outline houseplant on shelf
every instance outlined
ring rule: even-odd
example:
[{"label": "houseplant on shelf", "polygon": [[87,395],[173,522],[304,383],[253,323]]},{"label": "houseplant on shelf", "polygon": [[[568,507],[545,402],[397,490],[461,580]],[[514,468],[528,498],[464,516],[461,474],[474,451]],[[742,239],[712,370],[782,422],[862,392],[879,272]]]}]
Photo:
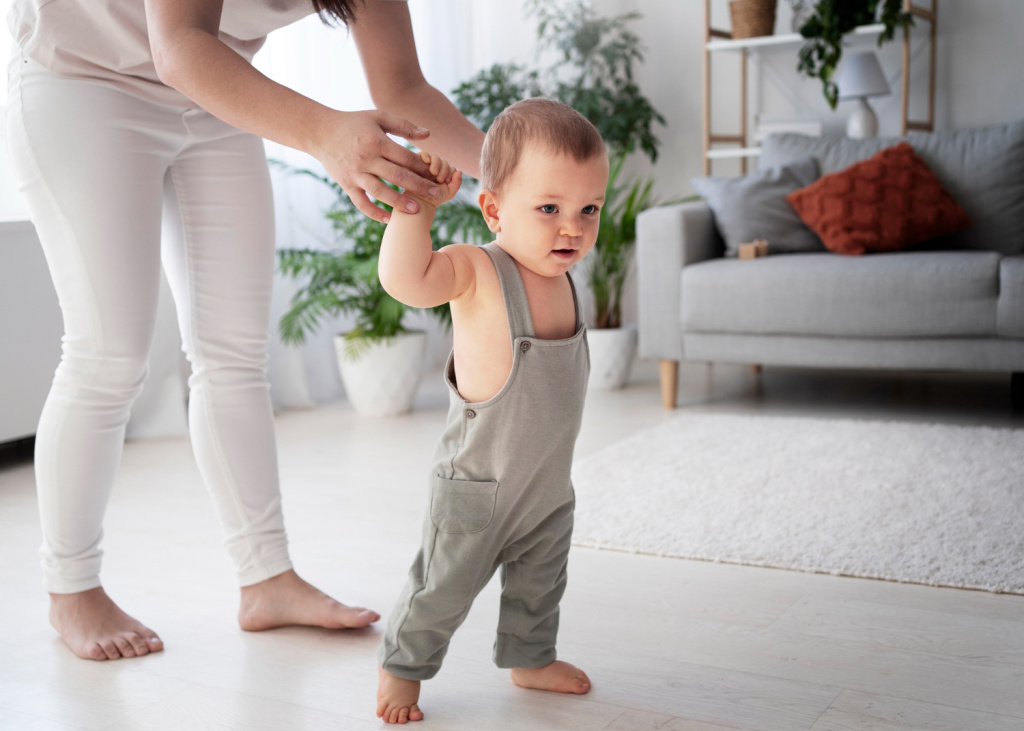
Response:
[{"label": "houseplant on shelf", "polygon": [[652,204],[652,179],[622,181],[623,165],[630,154],[638,151],[656,162],[659,142],[651,129],[657,123],[664,124],[664,119],[641,92],[634,79],[634,65],[643,61],[643,44],[627,25],[641,16],[635,13],[603,18],[582,0],[527,0],[527,12],[538,18],[539,49],[557,51],[560,62],[550,69],[531,69],[512,64],[497,64],[464,82],[452,92],[461,111],[486,130],[500,110],[520,99],[543,95],[567,103],[586,116],[597,128],[610,149],[610,173],[605,205],[601,212],[600,233],[593,252],[584,260],[584,279],[595,301],[595,328],[588,333],[592,362],[590,388],[617,388],[625,385],[635,352],[636,330],[621,325],[621,293],[632,259],[635,240],[635,216]]},{"label": "houseplant on shelf", "polygon": [[879,22],[885,26],[877,41],[879,46],[893,39],[896,29],[913,25],[912,15],[903,10],[903,0],[818,0],[807,19],[799,29],[800,34],[807,41],[800,50],[797,71],[811,78],[818,78],[822,81],[824,97],[834,111],[838,101],[838,88],[832,79],[842,55],[842,41],[844,36],[858,27]]},{"label": "houseplant on shelf", "polygon": [[[348,398],[358,413],[380,417],[409,412],[423,371],[427,333],[408,330],[402,322],[410,308],[389,296],[381,287],[377,274],[380,245],[385,226],[359,212],[336,182],[313,171],[276,164],[294,174],[311,176],[330,188],[336,197],[326,213],[337,238],[332,249],[283,249],[278,251],[279,268],[284,276],[302,281],[279,325],[283,342],[298,345],[327,319],[343,313],[356,315],[353,330],[335,337],[339,368]],[[482,242],[490,234],[476,204],[461,196],[439,209],[430,232],[435,249],[456,238],[466,242]],[[447,304],[433,308],[432,313],[444,323],[450,325],[450,310]]]}]

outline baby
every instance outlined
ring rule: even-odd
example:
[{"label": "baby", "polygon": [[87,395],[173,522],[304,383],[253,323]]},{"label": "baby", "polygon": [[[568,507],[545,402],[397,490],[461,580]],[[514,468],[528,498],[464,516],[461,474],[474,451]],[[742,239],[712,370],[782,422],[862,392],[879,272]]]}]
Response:
[{"label": "baby", "polygon": [[451,398],[447,424],[438,446],[430,478],[430,507],[424,522],[422,546],[410,570],[409,579],[391,615],[379,654],[378,716],[390,723],[422,720],[418,705],[420,682],[437,674],[452,635],[464,620],[474,599],[500,566],[502,591],[494,660],[519,686],[566,693],[587,694],[591,685],[584,671],[556,658],[555,644],[574,515],[570,470],[590,366],[586,334],[569,271],[595,244],[608,176],[608,160],[604,142],[592,124],[569,106],[539,97],[514,104],[497,116],[486,137],[481,160],[483,189],[478,203],[496,242],[480,247],[458,243],[433,252],[429,232],[436,206],[451,199],[461,185],[461,175],[441,159],[422,153],[441,189],[434,199],[421,198],[418,214],[393,213],[382,242],[378,273],[385,289],[399,301],[418,308],[451,302],[454,346],[444,371]]}]

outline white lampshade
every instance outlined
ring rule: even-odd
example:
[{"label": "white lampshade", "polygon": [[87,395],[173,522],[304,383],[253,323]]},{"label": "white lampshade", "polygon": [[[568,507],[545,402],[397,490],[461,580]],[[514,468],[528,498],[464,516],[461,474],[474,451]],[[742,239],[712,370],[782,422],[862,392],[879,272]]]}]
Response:
[{"label": "white lampshade", "polygon": [[844,54],[843,61],[836,82],[838,88],[840,100],[845,100],[884,95],[891,93],[890,87],[883,73],[875,53],[871,51]]}]

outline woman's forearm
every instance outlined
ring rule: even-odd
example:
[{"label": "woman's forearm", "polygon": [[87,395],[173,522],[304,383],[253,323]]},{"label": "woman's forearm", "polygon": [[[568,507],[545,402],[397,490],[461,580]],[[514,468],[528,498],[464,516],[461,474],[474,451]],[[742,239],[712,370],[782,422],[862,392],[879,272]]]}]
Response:
[{"label": "woman's forearm", "polygon": [[465,117],[439,90],[424,82],[397,94],[374,100],[381,109],[405,118],[430,131],[430,137],[415,143],[420,147],[438,155],[453,163],[456,168],[465,172],[475,178],[479,178],[480,151],[484,140],[484,133],[470,122]]}]

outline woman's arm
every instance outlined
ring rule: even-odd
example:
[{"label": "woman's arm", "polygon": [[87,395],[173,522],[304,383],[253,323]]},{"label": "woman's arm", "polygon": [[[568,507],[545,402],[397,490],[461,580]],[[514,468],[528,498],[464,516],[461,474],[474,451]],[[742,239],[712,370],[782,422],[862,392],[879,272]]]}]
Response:
[{"label": "woman's arm", "polygon": [[[206,110],[235,127],[306,152],[316,157],[362,212],[377,220],[386,221],[387,212],[371,203],[366,194],[403,210],[418,210],[414,197],[401,195],[382,183],[381,178],[426,197],[435,184],[420,175],[428,175],[426,165],[413,153],[387,137],[385,131],[417,142],[430,134],[410,122],[381,111],[339,113],[269,79],[217,38],[223,0],[145,0],[150,42],[159,79],[184,94]],[[377,4],[371,0],[367,8]]]},{"label": "woman's arm", "polygon": [[440,156],[474,177],[480,178],[479,159],[484,136],[442,93],[425,81],[420,68],[408,8],[405,2],[386,2],[379,0],[368,0],[359,9],[351,28],[375,105],[380,109],[402,117],[430,130],[429,138],[416,141],[421,147]]}]

